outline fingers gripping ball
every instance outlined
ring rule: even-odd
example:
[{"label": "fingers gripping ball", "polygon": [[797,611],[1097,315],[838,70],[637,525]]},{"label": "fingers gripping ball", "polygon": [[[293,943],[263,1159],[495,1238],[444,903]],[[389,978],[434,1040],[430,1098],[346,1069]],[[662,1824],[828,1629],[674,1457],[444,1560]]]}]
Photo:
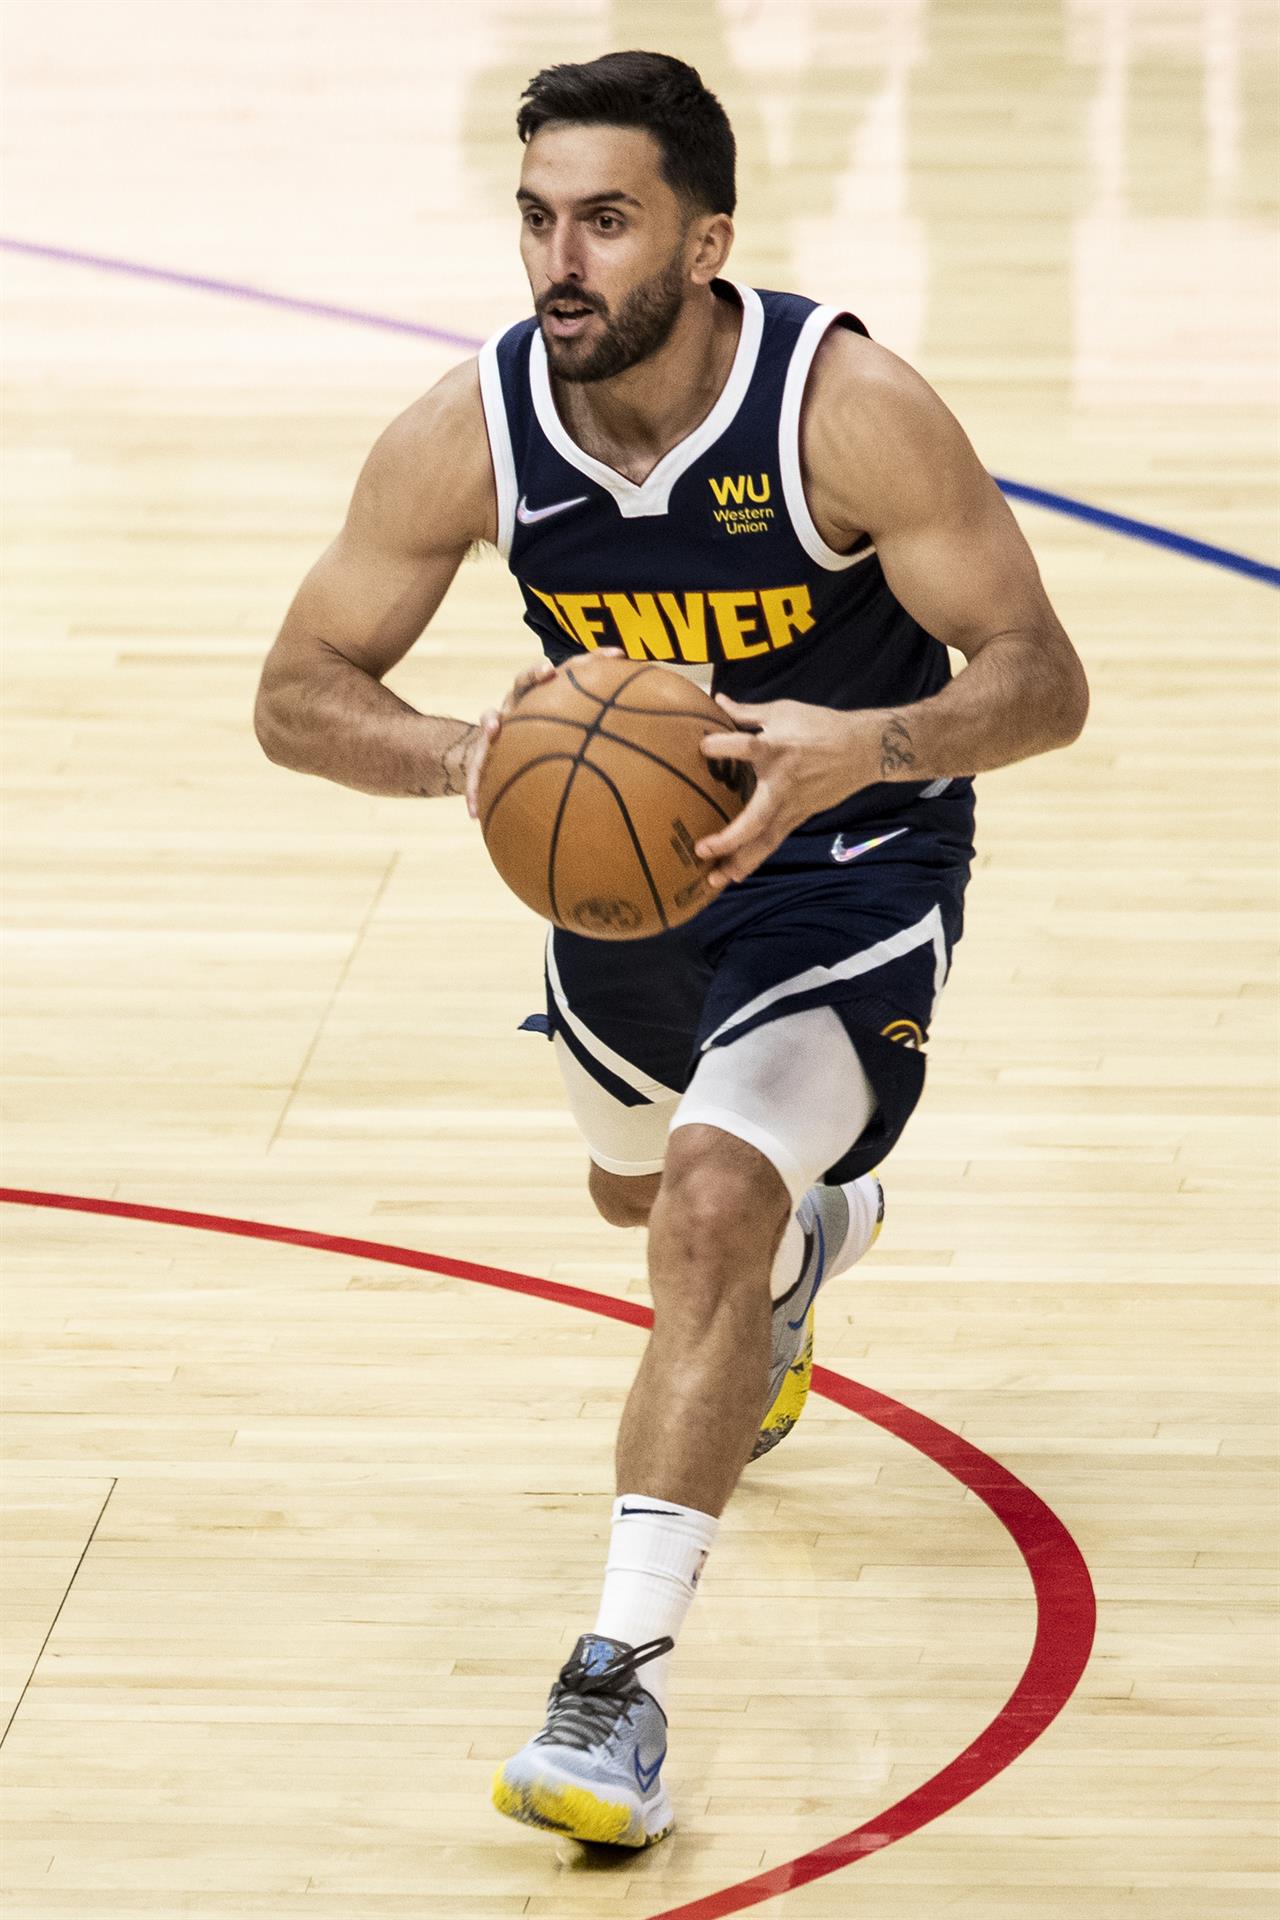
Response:
[{"label": "fingers gripping ball", "polygon": [[487,752],[479,781],[479,817],[488,851],[503,880],[534,912],[568,930],[605,940],[638,939],[675,927],[694,917],[714,897],[705,877],[710,864],[696,858],[694,844],[738,815],[754,782],[749,766],[707,760],[699,745],[705,735],[732,729],[733,723],[706,693],[678,674],[644,662],[583,655],[565,663],[553,677],[523,693]]}]

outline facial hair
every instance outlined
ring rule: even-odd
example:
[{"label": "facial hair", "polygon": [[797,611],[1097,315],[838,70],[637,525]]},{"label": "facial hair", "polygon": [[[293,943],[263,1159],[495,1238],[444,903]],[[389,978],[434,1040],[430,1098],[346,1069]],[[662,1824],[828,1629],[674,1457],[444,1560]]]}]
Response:
[{"label": "facial hair", "polygon": [[603,329],[591,345],[543,336],[550,370],[557,378],[569,383],[590,383],[613,378],[659,350],[670,336],[684,300],[684,268],[680,249],[663,269],[628,292],[612,319],[606,305],[595,296],[584,296],[572,287],[553,289],[538,303],[539,314],[556,300],[572,298],[590,306],[603,322]]}]

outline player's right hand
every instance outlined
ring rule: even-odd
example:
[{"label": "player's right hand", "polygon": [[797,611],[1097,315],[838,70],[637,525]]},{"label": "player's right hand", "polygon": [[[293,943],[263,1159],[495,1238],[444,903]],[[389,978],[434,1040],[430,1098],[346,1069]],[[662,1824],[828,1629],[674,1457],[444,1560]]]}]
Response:
[{"label": "player's right hand", "polygon": [[[500,730],[503,721],[513,713],[520,700],[534,687],[552,678],[557,670],[549,661],[542,659],[519,675],[498,708],[486,710],[480,718],[464,759],[466,775],[466,799],[468,811],[472,818],[478,818],[478,788],[481,771],[490,745]],[[599,653],[615,657],[623,657],[620,648],[599,649]]]},{"label": "player's right hand", "polygon": [[555,669],[549,661],[544,659],[519,674],[499,707],[486,710],[480,717],[465,757],[467,809],[472,818],[478,817],[478,783],[489,745],[499,732],[503,720],[513,712],[520,699],[532,688],[553,676]]}]

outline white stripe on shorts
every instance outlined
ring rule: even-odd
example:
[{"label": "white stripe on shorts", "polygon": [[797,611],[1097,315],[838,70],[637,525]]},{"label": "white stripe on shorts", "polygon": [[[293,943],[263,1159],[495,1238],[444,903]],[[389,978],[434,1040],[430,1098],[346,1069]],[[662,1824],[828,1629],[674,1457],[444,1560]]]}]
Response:
[{"label": "white stripe on shorts", "polygon": [[554,934],[549,930],[546,945],[546,968],[557,1010],[557,1016],[573,1033],[587,1053],[628,1086],[656,1102],[679,1099],[679,1092],[645,1074],[595,1035],[571,1009],[562,986],[554,953]]},{"label": "white stripe on shorts", "polygon": [[919,922],[832,966],[815,966],[763,992],[728,1017],[702,1044],[703,1053],[714,1046],[723,1035],[772,1006],[821,987],[828,982],[850,980],[875,970],[931,942],[935,950],[934,1007],[947,977],[948,963],[944,929],[940,908],[935,905]]}]

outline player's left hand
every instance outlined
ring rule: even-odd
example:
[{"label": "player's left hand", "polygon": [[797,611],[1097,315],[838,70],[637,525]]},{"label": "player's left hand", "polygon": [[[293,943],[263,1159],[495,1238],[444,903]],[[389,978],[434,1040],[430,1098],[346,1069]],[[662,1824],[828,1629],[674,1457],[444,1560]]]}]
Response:
[{"label": "player's left hand", "polygon": [[711,887],[719,889],[750,874],[804,821],[880,778],[876,729],[867,724],[868,716],[787,700],[751,705],[717,695],[717,702],[742,730],[705,736],[701,748],[708,759],[748,762],[757,776],[753,796],[732,823],[696,844],[697,856],[716,862],[707,877]]}]

